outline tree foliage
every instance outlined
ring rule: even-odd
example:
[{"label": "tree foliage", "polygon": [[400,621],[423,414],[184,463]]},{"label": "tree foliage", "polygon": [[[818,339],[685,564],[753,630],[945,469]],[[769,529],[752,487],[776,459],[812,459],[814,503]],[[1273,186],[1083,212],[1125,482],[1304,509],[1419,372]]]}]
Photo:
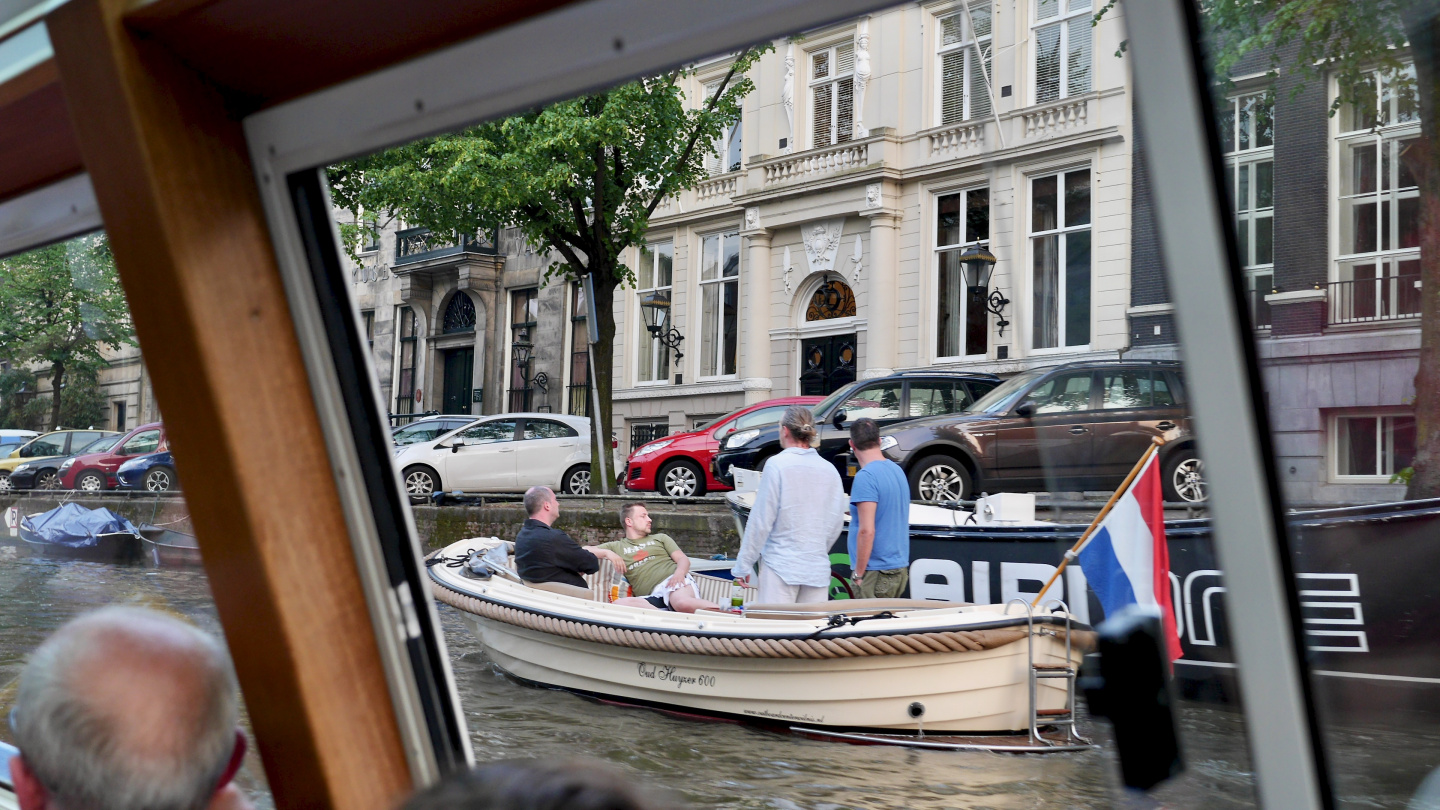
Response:
[{"label": "tree foliage", "polygon": [[[115,349],[134,342],[132,325],[108,241],[98,233],[0,260],[0,355],[14,366],[34,368],[48,374],[54,391],[63,395],[49,398],[48,428],[61,424],[67,400],[75,414],[90,415],[93,410],[79,390],[66,394],[67,380],[76,380],[81,388],[95,386],[99,370],[105,366],[104,348]],[[85,423],[103,421],[103,414]]]},{"label": "tree foliage", "polygon": [[[595,350],[595,384],[601,397],[600,414],[592,414],[592,437],[610,436],[611,347],[615,328],[612,310],[615,289],[634,285],[634,273],[621,259],[623,251],[644,241],[651,214],[665,197],[694,186],[707,176],[704,157],[714,153],[722,132],[740,119],[742,101],[754,88],[746,73],[768,46],[749,49],[738,56],[716,92],[699,104],[686,98],[680,80],[693,72],[683,70],[635,81],[464,130],[409,144],[331,168],[329,178],[335,204],[359,216],[364,212],[389,212],[408,224],[430,228],[433,232],[473,234],[495,227],[516,227],[530,244],[558,258],[547,269],[546,280],[592,278],[601,339]],[[360,228],[341,231],[353,256]]]}]

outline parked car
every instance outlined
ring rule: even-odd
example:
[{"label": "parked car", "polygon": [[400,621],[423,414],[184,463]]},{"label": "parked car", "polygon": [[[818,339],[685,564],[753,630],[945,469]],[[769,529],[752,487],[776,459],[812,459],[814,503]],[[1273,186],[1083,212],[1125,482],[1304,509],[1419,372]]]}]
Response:
[{"label": "parked car", "polygon": [[123,436],[117,432],[111,432],[98,438],[84,446],[72,451],[70,455],[29,462],[18,467],[11,473],[10,482],[12,488],[18,490],[58,488],[60,486],[59,469],[67,460],[83,454],[108,450]]},{"label": "parked car", "polygon": [[[102,436],[115,435],[113,431],[89,429],[59,429],[36,437],[12,451],[0,461],[0,492],[12,490],[10,476],[17,471],[27,472],[35,468],[30,465],[55,459],[59,460],[83,448]],[[43,476],[38,476],[34,485],[38,488],[54,488],[58,486],[59,478],[56,472]]]},{"label": "parked car", "polygon": [[2,429],[0,433],[0,458],[4,458],[30,440],[40,435],[37,431],[10,429]]},{"label": "parked car", "polygon": [[102,452],[85,453],[63,462],[58,471],[60,487],[85,491],[100,491],[118,487],[117,471],[121,464],[135,457],[167,449],[166,435],[161,422],[139,426],[129,431],[110,448]]},{"label": "parked car", "polygon": [[632,453],[626,463],[627,475],[623,483],[627,489],[639,491],[655,491],[674,497],[700,496],[709,491],[731,490],[730,484],[715,479],[710,462],[723,441],[731,434],[753,428],[775,425],[786,407],[794,404],[813,405],[821,401],[821,397],[803,396],[774,399],[744,407],[720,417],[693,431],[670,435],[647,443]]},{"label": "parked car", "polygon": [[116,471],[117,488],[129,490],[142,490],[152,492],[162,492],[178,490],[179,486],[172,455],[168,450],[132,458],[121,464]]},{"label": "parked car", "polygon": [[962,414],[926,419],[881,430],[884,454],[905,468],[915,500],[972,499],[977,492],[1011,492],[1107,490],[1116,488],[1157,435],[1167,438],[1159,457],[1166,501],[1199,502],[1206,499],[1202,462],[1197,454],[1185,401],[1183,377],[1179,363],[1151,361],[1091,361],[1023,372],[1005,381]]},{"label": "parked car", "polygon": [[[869,417],[883,427],[933,415],[958,413],[1000,384],[999,378],[992,374],[930,370],[899,373],[885,377],[854,382],[836,390],[813,408],[820,439],[819,454],[836,466],[848,491],[851,475],[845,460],[849,453],[849,425],[859,418]],[[733,487],[732,467],[760,471],[769,458],[781,451],[778,425],[773,423],[735,432],[729,436],[712,460],[713,475],[720,482]]]},{"label": "parked car", "polygon": [[392,438],[396,447],[437,439],[444,434],[473,423],[477,417],[471,415],[441,415],[416,420],[394,430]]},{"label": "parked car", "polygon": [[534,485],[550,486],[558,492],[587,495],[591,487],[589,418],[547,413],[507,413],[473,420],[467,427],[446,434],[433,442],[425,441],[397,448],[396,458],[408,495],[427,498],[434,491],[523,491]]}]

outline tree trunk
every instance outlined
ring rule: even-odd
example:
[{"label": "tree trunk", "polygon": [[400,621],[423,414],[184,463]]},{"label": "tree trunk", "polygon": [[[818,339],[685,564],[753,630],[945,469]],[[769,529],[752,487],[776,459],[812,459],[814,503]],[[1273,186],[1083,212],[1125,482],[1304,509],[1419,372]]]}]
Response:
[{"label": "tree trunk", "polygon": [[[591,382],[599,398],[599,411],[591,413],[592,454],[591,459],[591,493],[612,494],[616,492],[615,482],[618,476],[610,439],[614,429],[612,401],[613,383],[613,346],[616,327],[613,310],[615,291],[618,285],[616,272],[599,257],[592,260],[590,271],[593,276],[594,305],[598,320],[599,342],[594,345],[594,375]],[[601,452],[613,454],[606,457],[605,468],[610,475],[601,476]]]},{"label": "tree trunk", "polygon": [[1435,48],[1440,46],[1436,17],[1423,13],[1406,19],[1415,60],[1418,99],[1422,123],[1420,187],[1421,307],[1421,344],[1415,385],[1416,453],[1413,463],[1413,473],[1407,488],[1406,499],[1440,498],[1440,195],[1440,149],[1435,148],[1437,113],[1440,109],[1440,73],[1437,69]]},{"label": "tree trunk", "polygon": [[52,401],[49,425],[51,430],[58,429],[61,409],[61,391],[64,380],[65,368],[63,364],[56,362],[52,369]]}]

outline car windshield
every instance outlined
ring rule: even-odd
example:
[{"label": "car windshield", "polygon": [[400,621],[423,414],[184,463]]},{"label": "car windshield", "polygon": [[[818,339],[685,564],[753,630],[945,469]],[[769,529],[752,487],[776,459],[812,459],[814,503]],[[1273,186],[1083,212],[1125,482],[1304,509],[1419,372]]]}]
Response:
[{"label": "car windshield", "polygon": [[74,455],[107,451],[113,447],[116,442],[121,438],[118,434],[111,436],[103,436],[85,445],[74,452]]},{"label": "car windshield", "polygon": [[1031,383],[1045,373],[1043,370],[1034,370],[1021,373],[1004,381],[966,409],[965,413],[999,413],[1007,409],[1010,401],[1016,393],[1026,388]]}]

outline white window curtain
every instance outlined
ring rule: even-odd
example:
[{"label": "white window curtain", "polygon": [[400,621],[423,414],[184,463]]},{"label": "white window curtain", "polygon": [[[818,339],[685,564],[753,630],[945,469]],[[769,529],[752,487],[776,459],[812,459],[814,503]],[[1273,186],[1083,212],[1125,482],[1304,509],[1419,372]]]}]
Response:
[{"label": "white window curtain", "polygon": [[639,307],[639,303],[646,294],[657,292],[670,293],[672,288],[673,244],[668,241],[640,247],[637,270],[637,300],[635,333],[637,344],[637,382],[668,382],[668,369],[670,361],[670,349],[649,332],[644,316]]},{"label": "white window curtain", "polygon": [[706,236],[702,238],[700,275],[701,317],[700,374],[702,378],[734,375],[737,371],[738,318],[739,237],[737,231]]},{"label": "white window curtain", "polygon": [[1030,233],[1032,260],[1032,349],[1046,349],[1085,346],[1090,342],[1091,310],[1091,193],[1089,168],[1032,178]]},{"label": "white window curtain", "polygon": [[1034,34],[1035,60],[1035,103],[1043,103],[1089,92],[1093,85],[1093,30],[1090,0],[1035,0]]},{"label": "white window curtain", "polygon": [[[705,163],[708,174],[713,175],[740,170],[742,162],[742,121],[738,121],[725,129],[712,145],[713,151],[706,156]],[[719,91],[720,84],[718,81],[706,85],[704,103],[708,104],[711,98]]]}]

